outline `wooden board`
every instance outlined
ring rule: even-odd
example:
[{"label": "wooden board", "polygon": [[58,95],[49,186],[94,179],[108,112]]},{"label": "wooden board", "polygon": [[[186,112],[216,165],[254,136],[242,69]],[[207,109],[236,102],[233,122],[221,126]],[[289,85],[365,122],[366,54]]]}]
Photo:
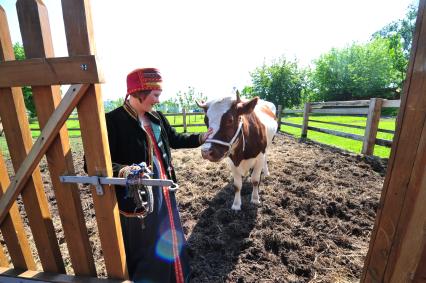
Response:
[{"label": "wooden board", "polygon": [[[107,135],[101,90],[99,85],[92,85],[89,89],[87,94],[78,105],[78,113],[85,154],[87,162],[88,175],[108,176],[112,177],[112,167]],[[93,186],[92,193],[95,208],[99,234],[107,272],[109,278],[124,279],[128,277],[125,255],[124,245],[121,228],[118,207],[114,189],[105,187],[103,196],[98,196]],[[95,53],[93,35],[91,16],[91,12],[88,0],[62,0],[62,6],[67,43],[69,55],[73,56],[80,55],[89,55]]]},{"label": "wooden board", "polygon": [[0,87],[25,86],[61,85],[62,84],[89,83],[99,83],[104,82],[103,76],[98,66],[99,64],[95,56],[90,55],[86,56],[81,56],[57,58],[36,58],[19,61],[11,61],[0,64]]},{"label": "wooden board", "polygon": [[[43,183],[39,169],[35,167],[31,177],[25,185],[22,195],[25,208],[43,269],[52,272],[65,272],[64,266],[60,252],[58,243],[53,226],[52,219],[49,211],[46,197],[44,193]],[[0,113],[10,154],[15,171],[17,171],[26,157],[32,145],[32,139],[29,127],[21,88],[0,88]],[[0,51],[0,61],[6,61],[15,60],[6,17],[3,9],[0,13],[0,42],[1,46]]]},{"label": "wooden board", "polygon": [[[401,102],[401,108],[397,119],[398,123],[386,174],[375,225],[372,233],[369,250],[366,259],[361,282],[407,282],[413,278],[423,250],[424,242],[424,225],[418,226],[425,220],[426,214],[418,215],[424,205],[423,195],[425,190],[422,179],[425,172],[424,165],[420,158],[424,158],[425,152],[419,149],[423,147],[421,141],[425,138],[422,134],[426,120],[426,72],[424,68],[424,63],[426,56],[426,27],[425,0],[421,0],[419,7],[410,61]],[[402,260],[407,260],[407,254],[410,258],[402,271]],[[417,228],[422,230],[419,235]],[[414,238],[408,238],[409,234]],[[401,277],[404,281],[398,281]],[[424,155],[419,157],[419,153]]]},{"label": "wooden board", "polygon": [[[75,174],[71,151],[69,143],[68,133],[64,125],[59,131],[59,135],[55,138],[46,152],[46,156],[49,167],[49,171],[55,195],[64,233],[73,268],[75,275],[96,276],[96,270],[87,230],[80,198],[79,189],[76,184],[65,184],[60,182],[60,176],[66,174]],[[40,1],[35,1],[17,0],[17,8],[24,48],[26,54],[39,57],[53,57],[53,44],[51,40],[46,7]],[[61,100],[61,96],[59,86],[33,86],[32,89],[34,103],[36,107],[38,120],[42,129],[45,127],[50,117],[57,107]],[[72,72],[73,65],[69,65],[70,72]],[[68,115],[71,113],[72,109],[67,109]],[[71,104],[75,106],[77,101],[72,101]],[[81,94],[74,94],[79,98]],[[66,65],[62,68],[68,68]]]},{"label": "wooden board", "polygon": [[378,124],[379,124],[382,105],[382,99],[378,98],[379,99],[373,98],[370,101],[370,106],[369,106],[367,119],[362,148],[361,153],[367,155],[373,155],[374,149],[378,128]]},{"label": "wooden board", "polygon": [[[17,204],[14,202],[11,207],[8,214],[5,216],[5,220],[0,225],[1,232],[6,243],[13,266],[18,269],[28,270],[35,270],[36,266],[32,256],[30,247]],[[2,197],[10,183],[6,166],[1,151],[0,153],[0,198]]]},{"label": "wooden board", "polygon": [[23,272],[15,269],[4,268],[0,268],[0,282],[5,283],[27,283],[44,282],[67,283],[132,283],[132,281],[124,280],[126,281],[121,280],[103,279],[89,277],[79,276],[74,276],[59,274],[49,273],[34,271],[27,271]]}]

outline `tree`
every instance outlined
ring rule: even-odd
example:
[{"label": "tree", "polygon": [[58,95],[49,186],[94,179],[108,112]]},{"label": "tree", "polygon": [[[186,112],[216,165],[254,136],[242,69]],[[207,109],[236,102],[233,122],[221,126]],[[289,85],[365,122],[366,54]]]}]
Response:
[{"label": "tree", "polygon": [[264,63],[262,66],[257,68],[250,74],[252,79],[252,86],[246,87],[243,90],[243,94],[250,97],[257,96],[268,101],[272,102],[276,105],[281,105],[286,108],[289,108],[300,104],[302,91],[305,83],[305,71],[299,68],[296,60],[292,61],[288,61],[285,57],[281,57],[269,66]]},{"label": "tree", "polygon": [[[31,87],[27,86],[23,86],[22,89],[25,104],[26,108],[29,113],[30,117],[32,118],[36,117],[36,111],[33,99]],[[23,46],[19,43],[14,43],[13,48],[16,60],[23,60],[26,58]]]},{"label": "tree", "polygon": [[372,37],[373,39],[380,38],[384,38],[389,39],[389,51],[393,59],[394,68],[400,72],[401,82],[400,80],[399,88],[402,89],[402,85],[405,79],[406,72],[408,67],[409,58],[411,50],[414,28],[415,30],[415,23],[417,14],[418,6],[417,0],[415,0],[408,8],[406,13],[405,18],[397,20],[392,22],[373,34]]},{"label": "tree", "polygon": [[175,100],[179,106],[183,109],[189,110],[193,110],[198,109],[198,106],[196,105],[196,101],[203,101],[207,100],[207,97],[201,92],[196,91],[194,87],[188,86],[188,90],[185,92],[179,91],[176,95],[176,100]]},{"label": "tree", "polygon": [[310,99],[318,101],[368,99],[372,97],[395,98],[399,95],[399,87],[402,83],[403,77],[399,71],[395,67],[395,57],[402,53],[402,48],[397,49],[398,45],[391,49],[390,47],[393,43],[391,38],[376,38],[366,44],[353,44],[347,48],[337,49],[333,49],[329,52],[320,56],[315,62],[315,67],[309,76],[310,85],[313,94]]},{"label": "tree", "polygon": [[115,100],[108,100],[104,101],[104,110],[105,112],[109,112],[124,104],[124,97],[123,99],[122,97]]}]

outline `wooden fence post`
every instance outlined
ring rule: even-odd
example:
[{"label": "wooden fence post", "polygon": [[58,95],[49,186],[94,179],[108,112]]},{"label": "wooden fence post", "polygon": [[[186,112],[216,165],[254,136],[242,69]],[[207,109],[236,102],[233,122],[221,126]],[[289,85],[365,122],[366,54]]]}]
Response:
[{"label": "wooden fence post", "polygon": [[370,101],[367,119],[362,149],[361,153],[367,155],[373,155],[374,148],[375,144],[379,121],[380,121],[381,110],[383,101],[383,99],[379,98],[371,98]]},{"label": "wooden fence post", "polygon": [[[106,123],[105,118],[100,85],[96,84],[92,84],[85,95],[81,100],[77,108],[84,150],[87,162],[88,175],[108,176],[112,176],[112,167],[107,135]],[[97,195],[95,188],[92,186],[92,194],[101,245],[106,267],[108,278],[124,279],[128,277],[125,252],[119,213],[116,196],[114,189],[109,186],[103,186],[104,192],[102,196]],[[67,40],[68,52],[70,56],[85,55],[95,54],[92,20],[89,0],[61,0],[66,38]]]},{"label": "wooden fence post", "polygon": [[280,132],[281,122],[282,109],[282,105],[278,105],[278,109],[276,114],[277,118],[278,126],[278,132]]},{"label": "wooden fence post", "polygon": [[182,111],[183,119],[183,123],[184,133],[188,132],[187,131],[186,115],[186,111],[183,107]]},{"label": "wooden fence post", "polygon": [[306,139],[307,138],[308,124],[309,117],[309,113],[311,109],[311,104],[309,103],[305,103],[304,109],[304,113],[302,129],[301,136],[302,139]]},{"label": "wooden fence post", "polygon": [[426,71],[424,67],[424,59],[426,55],[426,0],[420,0],[415,31],[413,35],[411,55],[403,90],[400,111],[398,115],[398,123],[387,168],[381,197],[365,263],[363,273],[360,282],[423,282],[426,277],[426,251],[425,225],[426,221],[426,126],[426,84]]},{"label": "wooden fence post", "polygon": [[[64,124],[57,137],[46,152],[46,157],[48,162],[50,175],[57,203],[59,213],[73,268],[76,275],[96,276],[96,270],[87,230],[85,224],[83,211],[80,198],[79,188],[77,184],[65,184],[60,182],[60,175],[66,172],[73,174],[75,173],[72,157],[70,153],[70,147],[68,133]],[[25,53],[27,58],[43,58],[54,57],[52,40],[48,16],[48,11],[43,2],[18,0],[17,5],[18,14]],[[60,87],[47,85],[45,86],[32,86],[33,98],[37,113],[40,129],[44,128],[47,122],[61,101]]]}]

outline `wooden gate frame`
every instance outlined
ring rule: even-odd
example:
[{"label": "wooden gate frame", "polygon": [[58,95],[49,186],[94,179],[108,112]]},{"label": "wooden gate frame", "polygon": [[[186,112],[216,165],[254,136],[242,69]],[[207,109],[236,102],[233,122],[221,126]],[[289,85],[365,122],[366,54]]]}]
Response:
[{"label": "wooden gate frame", "polygon": [[[103,80],[98,68],[95,55],[89,0],[61,0],[70,58],[54,58],[46,8],[40,0],[17,0],[17,7],[25,51],[28,59],[23,61],[15,62],[5,11],[0,9],[0,81],[0,111],[14,168],[17,173],[11,184],[0,153],[0,214],[0,227],[15,269],[7,269],[8,261],[0,248],[0,265],[4,267],[0,271],[20,278],[8,282],[22,282],[26,278],[34,278],[51,282],[98,282],[94,268],[93,257],[89,248],[86,229],[76,185],[59,183],[58,175],[74,172],[66,127],[62,127],[73,108],[77,106],[81,128],[84,149],[88,163],[89,175],[112,176],[112,171],[99,83]],[[426,58],[426,27],[425,0],[420,0],[411,57],[387,173],[361,281],[366,282],[414,282],[426,281],[426,169],[426,71],[424,65]],[[109,278],[124,279],[128,278],[117,204],[113,190],[105,187],[105,196],[97,196],[93,187],[92,192],[103,253]],[[45,153],[47,158],[60,214],[74,270],[77,276],[91,276],[84,279],[64,275],[65,271],[43,189],[38,163]],[[33,147],[21,90],[22,85],[32,85],[39,122],[43,130]],[[14,200],[21,193],[44,271],[55,275],[34,271],[35,265],[23,228],[22,220]],[[60,99],[58,84],[73,84],[63,99]]]},{"label": "wooden gate frame", "polygon": [[[41,0],[18,0],[16,4],[25,53],[28,59],[21,61],[15,60],[6,14],[0,5],[0,113],[12,161],[16,174],[11,183],[3,159],[0,153],[0,227],[5,240],[14,269],[3,273],[55,282],[98,280],[83,213],[78,188],[75,184],[64,184],[59,181],[59,175],[74,174],[74,169],[67,130],[64,124],[73,109],[77,107],[88,171],[88,175],[112,176],[111,160],[108,145],[103,105],[99,83],[103,80],[98,67],[95,53],[89,0],[62,0],[62,7],[69,57],[61,58],[54,57],[47,9]],[[98,227],[108,278],[123,280],[128,278],[124,247],[116,198],[113,188],[104,185],[104,196],[98,196],[92,186],[92,194]],[[46,273],[65,274],[65,269],[49,211],[38,164],[45,153],[47,159],[58,208],[74,272],[79,279],[63,275],[51,276]],[[21,89],[25,85],[31,85],[39,123],[42,129],[41,135],[33,145]],[[20,192],[22,197],[44,273],[33,272],[36,268],[23,227],[22,220],[15,201]],[[59,84],[72,84],[62,100],[61,98]],[[6,269],[9,265],[2,248],[0,251],[0,265]],[[23,273],[16,270],[29,270]]]}]

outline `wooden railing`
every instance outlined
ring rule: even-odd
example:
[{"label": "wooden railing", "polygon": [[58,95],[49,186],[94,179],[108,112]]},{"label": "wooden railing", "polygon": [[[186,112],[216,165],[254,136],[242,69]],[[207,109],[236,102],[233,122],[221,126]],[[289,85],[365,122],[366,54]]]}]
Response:
[{"label": "wooden railing", "polygon": [[[279,124],[279,128],[284,125],[301,129],[301,138],[306,140],[308,130],[324,133],[355,140],[362,141],[363,145],[360,153],[372,156],[375,144],[388,147],[391,147],[393,141],[377,138],[377,132],[381,132],[394,134],[394,131],[382,129],[378,128],[382,108],[398,108],[400,105],[400,100],[387,100],[379,98],[373,98],[369,100],[345,101],[321,102],[316,102],[306,103],[303,110],[291,110],[283,109],[279,105],[277,113]],[[317,114],[355,116],[367,116],[366,126],[362,126],[352,125],[334,122],[330,122],[322,121],[310,118],[312,113]],[[355,134],[317,127],[309,126],[309,122],[321,123],[365,130],[363,136]],[[301,125],[293,123],[282,121],[283,115],[301,113],[303,114],[303,122]]]}]

